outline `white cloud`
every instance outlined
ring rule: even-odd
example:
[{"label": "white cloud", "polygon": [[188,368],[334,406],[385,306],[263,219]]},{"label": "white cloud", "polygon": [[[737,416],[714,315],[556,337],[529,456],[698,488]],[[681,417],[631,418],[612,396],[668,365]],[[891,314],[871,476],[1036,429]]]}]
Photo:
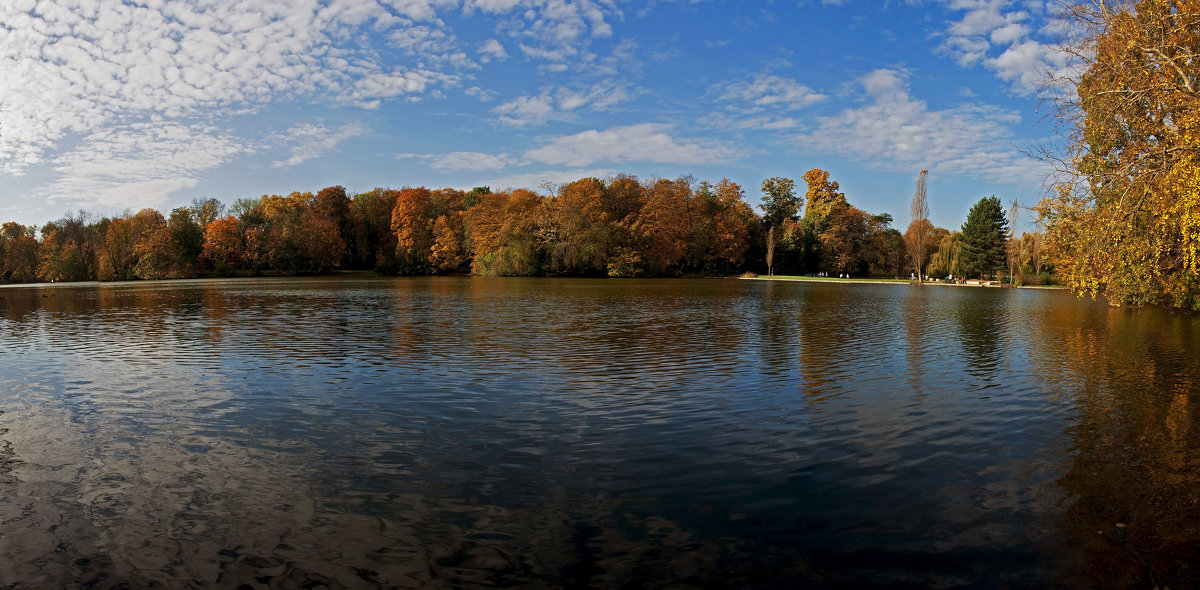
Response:
[{"label": "white cloud", "polygon": [[[954,59],[962,66],[981,64],[1010,84],[1013,92],[1023,95],[1033,94],[1039,89],[1047,71],[1061,70],[1067,60],[1066,56],[1060,55],[1052,44],[1033,38],[1032,22],[1035,16],[1045,14],[1045,7],[1039,2],[1017,2],[1013,0],[943,0],[949,9],[961,15],[948,25],[940,50]],[[1043,26],[1039,33],[1047,34],[1053,32]]]},{"label": "white cloud", "polygon": [[543,124],[552,119],[571,119],[575,113],[583,110],[598,111],[607,111],[629,98],[636,92],[624,85],[609,79],[586,87],[546,89],[538,96],[523,96],[495,107],[490,111],[497,115],[500,123],[513,126],[531,126]]},{"label": "white cloud", "polygon": [[434,20],[438,10],[457,5],[457,0],[386,0],[386,3],[403,16],[418,21],[425,21]]},{"label": "white cloud", "polygon": [[1022,120],[1016,113],[985,105],[966,105],[943,110],[931,110],[923,101],[911,96],[904,72],[877,69],[860,80],[866,102],[863,106],[845,109],[838,115],[818,118],[815,126],[797,138],[801,144],[820,150],[844,154],[874,166],[893,169],[932,169],[944,174],[987,178],[1004,182],[1041,182],[1046,173],[1041,164],[1025,156],[1013,145],[1011,128]]},{"label": "white cloud", "polygon": [[727,162],[734,154],[733,150],[716,142],[697,140],[679,140],[668,134],[669,126],[658,124],[646,123],[612,128],[604,131],[590,130],[554,139],[544,146],[527,151],[524,155],[529,160],[552,165],[564,165],[576,167],[589,166],[598,162],[624,163],[639,162],[649,162],[683,164],[701,164]]},{"label": "white cloud", "polygon": [[[479,67],[438,14],[453,11],[482,11],[499,18],[499,28],[528,49],[527,55],[552,60],[551,66],[565,67],[564,59],[585,55],[586,40],[612,36],[610,20],[622,17],[611,0],[244,0],[235,3],[204,0],[158,0],[147,2],[96,3],[10,0],[0,4],[0,174],[16,175],[53,157],[62,140],[72,134],[86,135],[116,121],[142,120],[153,115],[179,121],[206,119],[259,109],[275,101],[315,97],[376,109],[390,99],[415,99],[458,84],[461,70]],[[407,65],[393,66],[371,40],[374,33],[383,34],[398,49],[416,58]],[[499,39],[488,39],[478,48],[480,60],[495,61],[508,56]],[[510,118],[537,120],[537,113],[516,108]],[[590,101],[600,109],[603,101]]]},{"label": "white cloud", "polygon": [[465,88],[464,93],[469,96],[475,97],[482,102],[489,102],[495,99],[497,92],[494,90],[481,88],[477,86]]},{"label": "white cloud", "polygon": [[247,0],[237,3],[216,3],[198,0],[167,0],[148,4],[106,3],[103,10],[87,10],[87,2],[70,11],[55,2],[41,2],[34,11],[26,2],[0,2],[0,174],[16,175],[48,159],[67,135],[92,133],[114,122],[160,117],[178,121],[226,115],[237,109],[255,109],[271,102],[309,95],[375,108],[386,99],[421,96],[458,80],[456,72],[388,66],[371,46],[355,44],[359,36],[346,34],[348,28],[370,25],[391,30],[393,40],[403,48],[437,57],[451,68],[472,66],[436,18],[436,10],[458,6],[454,0],[396,0],[382,4],[374,0],[291,1]]},{"label": "white cloud", "polygon": [[396,155],[396,159],[407,159],[412,158],[419,159],[427,163],[430,168],[441,171],[479,171],[500,169],[514,163],[514,159],[506,154],[490,154],[479,152],[460,151],[441,154],[425,154],[405,153]]},{"label": "white cloud", "polygon": [[1026,37],[1030,32],[1029,27],[1018,23],[1010,23],[990,31],[989,38],[991,43],[1000,45],[1013,43]]},{"label": "white cloud", "polygon": [[452,51],[456,46],[456,41],[453,36],[443,28],[424,25],[418,25],[395,29],[388,37],[394,46],[413,52],[434,56]]},{"label": "white cloud", "polygon": [[510,37],[519,41],[518,46],[526,56],[534,59],[559,62],[585,54],[590,39],[611,37],[613,30],[607,19],[622,17],[613,0],[465,0],[463,8],[467,13],[477,10],[494,14],[516,13],[513,17],[501,23],[499,29]]},{"label": "white cloud", "polygon": [[430,84],[447,80],[444,75],[429,70],[411,71],[398,70],[391,72],[377,72],[366,75],[353,82],[349,89],[342,90],[344,97],[368,108],[378,108],[378,99],[386,99],[406,95],[413,95],[423,93]]},{"label": "white cloud", "polygon": [[240,141],[211,127],[165,123],[139,123],[126,126],[114,127],[92,134],[76,148],[54,159],[51,163],[61,176],[49,185],[39,189],[53,203],[66,203],[71,208],[83,208],[103,213],[161,205],[173,191],[197,185],[199,173],[215,168],[248,151]]},{"label": "white cloud", "polygon": [[1062,61],[1057,52],[1047,45],[1034,41],[1026,41],[1009,46],[1000,56],[986,60],[986,65],[994,71],[1001,79],[1013,83],[1015,87],[1033,90],[1037,89],[1044,77],[1045,69],[1051,67],[1052,63]]},{"label": "white cloud", "polygon": [[510,163],[510,158],[504,155],[495,155],[478,152],[459,151],[440,155],[429,164],[432,168],[444,171],[477,170],[491,170],[503,168]]},{"label": "white cloud", "polygon": [[790,114],[825,101],[828,97],[795,80],[768,74],[759,74],[750,79],[726,83],[719,87],[720,92],[717,99],[725,104],[725,114],[712,114],[704,119],[708,123],[721,128],[772,130],[776,131],[795,127],[799,122]]},{"label": "white cloud", "polygon": [[486,63],[493,61],[503,61],[509,57],[503,45],[497,39],[490,39],[479,45],[478,50],[480,54],[480,60]]},{"label": "white cloud", "polygon": [[516,126],[526,126],[542,124],[549,120],[555,112],[552,98],[544,95],[536,97],[521,97],[495,107],[490,111],[499,116],[500,121],[506,124]]},{"label": "white cloud", "polygon": [[290,156],[284,160],[273,162],[272,167],[281,168],[292,167],[320,156],[332,150],[339,144],[349,139],[363,135],[366,131],[365,127],[355,122],[338,127],[331,127],[321,124],[306,123],[294,126],[283,133],[274,135],[270,139],[273,145],[283,144],[291,146]]},{"label": "white cloud", "polygon": [[751,80],[732,83],[726,87],[720,98],[727,101],[740,101],[740,106],[748,106],[752,109],[775,108],[790,110],[798,110],[825,100],[827,96],[816,92],[807,86],[796,81],[773,75],[759,74]]}]

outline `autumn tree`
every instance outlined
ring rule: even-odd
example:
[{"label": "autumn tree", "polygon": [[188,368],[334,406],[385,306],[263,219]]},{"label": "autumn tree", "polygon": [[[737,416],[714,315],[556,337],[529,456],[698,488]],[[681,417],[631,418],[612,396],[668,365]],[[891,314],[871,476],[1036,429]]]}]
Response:
[{"label": "autumn tree", "polygon": [[631,226],[643,205],[645,196],[644,188],[635,176],[625,174],[621,174],[605,183],[601,195],[602,206],[609,220],[613,223],[624,228]]},{"label": "autumn tree", "polygon": [[[296,204],[305,197],[297,192],[287,196],[275,195],[264,195],[258,199],[253,209],[247,211],[240,216],[246,234],[247,252],[246,258],[252,262],[254,267],[261,270],[294,270],[298,265],[300,257],[299,250],[302,240],[306,237],[298,232],[300,211]],[[235,211],[240,203],[235,201]]]},{"label": "autumn tree", "polygon": [[[432,191],[424,187],[402,189],[397,195],[392,211],[390,228],[395,237],[397,269],[401,274],[426,274],[449,261],[458,259],[463,241],[461,237],[461,217],[466,193],[453,189],[444,189]],[[435,226],[441,217],[446,217],[440,244],[435,233]],[[436,249],[439,253],[437,261],[432,258]],[[448,235],[448,231],[456,232],[452,238]],[[449,252],[449,247],[453,247],[459,251]]]},{"label": "autumn tree", "polygon": [[375,270],[381,272],[394,273],[398,271],[398,264],[396,260],[396,235],[391,229],[391,219],[399,191],[389,189],[377,188],[371,191],[354,195],[350,205],[350,213],[354,229],[352,239],[354,243],[351,264],[354,268]]},{"label": "autumn tree", "polygon": [[824,231],[818,236],[821,248],[823,269],[828,271],[848,274],[858,272],[862,263],[871,238],[869,215],[863,211],[843,201],[834,204],[829,213]]},{"label": "autumn tree", "polygon": [[211,222],[206,226],[204,244],[200,258],[207,261],[220,273],[240,267],[246,250],[246,242],[244,233],[239,220],[231,215]]},{"label": "autumn tree", "polygon": [[1040,279],[1042,270],[1044,245],[1043,234],[1040,232],[1029,233],[1025,231],[1020,238],[1021,248],[1021,258],[1025,263],[1029,264],[1034,275]]},{"label": "autumn tree", "polygon": [[433,232],[434,243],[431,247],[430,263],[435,272],[455,271],[460,269],[466,260],[460,236],[460,231],[451,225],[450,219],[445,215],[441,215],[434,221]]},{"label": "autumn tree", "polygon": [[868,222],[870,235],[867,253],[868,273],[875,275],[887,275],[898,277],[903,273],[907,263],[907,255],[903,235],[897,230],[890,226],[893,220],[891,214],[884,213],[870,216]]},{"label": "autumn tree", "polygon": [[805,213],[801,221],[801,268],[810,272],[822,267],[822,253],[820,249],[820,235],[827,231],[829,219],[835,209],[847,203],[844,194],[840,192],[839,183],[831,180],[828,172],[821,169],[811,169],[803,175],[807,188],[804,200],[806,204]]},{"label": "autumn tree", "polygon": [[432,272],[459,272],[467,269],[469,237],[466,230],[465,220],[466,210],[473,206],[470,194],[455,189],[443,189],[435,193],[435,198],[439,200],[438,209],[434,212],[437,216],[434,222],[430,261]]},{"label": "autumn tree", "polygon": [[128,280],[134,278],[134,269],[137,262],[135,251],[138,237],[131,214],[127,213],[119,217],[110,219],[107,225],[104,239],[102,244],[98,276],[101,280]]},{"label": "autumn tree", "polygon": [[[903,237],[906,245],[906,252],[909,258],[909,267],[914,269],[918,280],[922,280],[926,266],[916,266],[921,261],[928,261],[930,246],[936,246],[938,238],[934,235],[935,227],[929,220],[924,220],[915,220],[910,223]],[[920,253],[915,252],[918,244],[923,244]]]},{"label": "autumn tree", "polygon": [[1200,3],[1183,0],[1079,0],[1069,5],[1065,15],[1073,35],[1061,49],[1076,60],[1065,71],[1082,73],[1064,80],[1051,80],[1053,88],[1073,88],[1075,92],[1056,92],[1062,120],[1068,130],[1068,152],[1056,158],[1070,175],[1037,208],[1046,229],[1046,243],[1058,272],[1079,294],[1104,294],[1112,303],[1164,303],[1183,308],[1200,309],[1200,67]]},{"label": "autumn tree", "polygon": [[682,178],[675,180],[659,179],[645,188],[645,199],[633,227],[638,244],[638,250],[648,273],[655,275],[671,274],[681,269],[686,262],[690,229],[689,225],[688,204],[692,196],[691,188],[687,179]]},{"label": "autumn tree", "polygon": [[741,267],[745,260],[744,256],[750,245],[750,233],[757,219],[752,209],[743,200],[744,193],[741,186],[723,178],[714,188],[714,197],[712,213],[714,222],[712,240],[707,258],[714,268],[723,273],[731,272]]},{"label": "autumn tree", "polygon": [[148,232],[138,244],[138,263],[135,269],[136,277],[143,279],[153,279],[182,278],[186,276],[169,229],[165,222],[161,225]]},{"label": "autumn tree", "polygon": [[[315,218],[327,220],[337,227],[337,237],[343,241],[343,251],[338,255],[339,264],[343,260],[353,260],[355,243],[353,239],[354,225],[351,213],[351,201],[346,192],[344,187],[338,185],[324,188],[317,192],[313,199],[312,207]],[[323,233],[332,239],[333,234],[326,228]]]},{"label": "autumn tree", "polygon": [[167,229],[174,259],[172,276],[182,278],[194,276],[195,267],[203,247],[205,225],[211,221],[205,222],[197,217],[194,208],[180,207],[172,210],[167,219]]},{"label": "autumn tree", "polygon": [[340,266],[346,254],[347,247],[341,233],[342,224],[336,213],[332,214],[326,209],[320,208],[319,203],[303,209],[300,214],[299,222],[299,234],[305,237],[299,243],[298,253],[304,272],[323,273]]},{"label": "autumn tree", "polygon": [[38,253],[39,245],[36,238],[37,232],[36,226],[27,226],[14,222],[5,222],[0,228],[0,241],[4,242],[3,257],[0,261],[0,277],[7,281],[20,282],[29,282],[37,279]]},{"label": "autumn tree", "polygon": [[346,248],[338,221],[327,207],[311,193],[294,192],[286,196],[265,195],[254,201],[235,200],[233,211],[239,212],[239,222],[245,246],[242,262],[243,266],[299,273],[323,272],[339,265],[344,257]]},{"label": "autumn tree", "polygon": [[43,280],[64,281],[78,281],[96,278],[97,263],[98,237],[104,235],[105,223],[93,221],[93,217],[86,212],[79,211],[70,213],[58,220],[47,224],[40,229],[43,237],[39,250],[38,276]]},{"label": "autumn tree", "polygon": [[466,211],[478,204],[482,195],[490,194],[492,192],[490,186],[477,186],[468,191],[464,197],[463,210]]},{"label": "autumn tree", "polygon": [[581,179],[561,186],[557,195],[546,202],[545,207],[550,216],[555,236],[551,252],[551,263],[553,271],[563,273],[595,273],[606,272],[608,260],[615,242],[614,228],[611,215],[604,202],[606,188],[603,182],[594,177]]},{"label": "autumn tree", "polygon": [[922,272],[923,272],[927,247],[930,242],[930,231],[933,226],[929,221],[929,209],[926,188],[927,170],[921,170],[917,180],[916,189],[910,207],[911,220],[908,229],[904,234],[907,250],[919,282],[923,280]]},{"label": "autumn tree", "polygon": [[811,169],[803,175],[806,185],[806,193],[803,201],[807,203],[805,217],[812,217],[819,218],[828,217],[832,212],[834,208],[846,202],[845,195],[840,192],[840,186],[838,182],[830,180],[830,173],[821,169]]},{"label": "autumn tree", "polygon": [[991,274],[1004,267],[1006,259],[1007,223],[1000,200],[994,196],[981,198],[970,210],[961,230],[961,263],[964,274],[981,277],[986,274]]},{"label": "autumn tree", "polygon": [[225,205],[214,197],[192,199],[190,208],[193,220],[199,225],[203,232],[209,224],[223,216],[225,211]]},{"label": "autumn tree", "polygon": [[432,193],[424,187],[402,189],[397,196],[391,218],[391,229],[396,237],[396,252],[401,274],[423,274],[428,272],[431,247],[434,241],[433,232]]},{"label": "autumn tree", "polygon": [[474,205],[466,212],[465,221],[470,238],[469,251],[472,259],[471,267],[473,274],[497,276],[495,260],[503,246],[503,229],[507,220],[506,209],[510,196],[505,193],[494,193],[488,192],[468,197],[475,201]]},{"label": "autumn tree", "polygon": [[474,274],[489,276],[532,276],[542,274],[546,268],[547,254],[552,234],[544,229],[546,220],[543,208],[543,198],[528,190],[520,189],[510,193],[491,193],[480,195],[478,204],[466,211],[466,220],[471,238],[471,269]]},{"label": "autumn tree", "polygon": [[640,250],[635,228],[646,197],[645,187],[633,175],[621,174],[604,183],[603,204],[610,228],[607,247],[606,275],[616,277],[629,277],[642,276],[646,271],[646,263]]},{"label": "autumn tree", "polygon": [[134,273],[138,278],[149,279],[160,279],[169,276],[170,268],[175,257],[165,219],[161,213],[151,208],[143,208],[131,220],[136,241],[134,249],[135,264]]}]

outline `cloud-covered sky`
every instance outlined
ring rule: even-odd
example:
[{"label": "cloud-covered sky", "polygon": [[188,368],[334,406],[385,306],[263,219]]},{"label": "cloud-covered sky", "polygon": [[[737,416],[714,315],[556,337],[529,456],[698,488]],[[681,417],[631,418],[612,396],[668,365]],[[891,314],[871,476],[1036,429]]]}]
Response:
[{"label": "cloud-covered sky", "polygon": [[381,186],[532,188],[589,176],[731,178],[757,203],[763,177],[799,177],[811,167],[828,169],[853,203],[872,212],[891,212],[902,230],[919,169],[926,168],[934,223],[955,228],[978,198],[990,195],[1029,204],[1039,196],[1046,170],[1022,152],[1051,135],[1033,97],[1043,67],[1062,67],[1048,43],[1050,2],[1018,0],[816,0],[781,2],[552,0],[6,0],[0,4],[0,220],[40,224],[79,208],[102,216],[151,206],[165,212],[199,197],[234,199],[344,185],[352,194]]}]

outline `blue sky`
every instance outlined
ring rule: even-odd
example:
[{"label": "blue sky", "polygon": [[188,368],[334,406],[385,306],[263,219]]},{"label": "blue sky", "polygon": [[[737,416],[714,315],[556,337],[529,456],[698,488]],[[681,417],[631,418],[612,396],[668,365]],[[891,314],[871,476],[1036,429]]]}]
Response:
[{"label": "blue sky", "polygon": [[1048,169],[1020,151],[1052,137],[1035,95],[1040,68],[1060,66],[1049,43],[1051,2],[1017,0],[816,0],[780,2],[548,0],[3,0],[0,10],[0,220],[40,224],[78,209],[104,216],[151,206],[165,212],[199,197],[234,199],[344,185],[352,194],[383,186],[541,188],[587,176],[730,178],[744,187],[748,201],[757,206],[762,179],[776,175],[799,179],[810,168],[827,168],[853,204],[873,213],[890,211],[903,231],[918,172],[927,167],[931,218],[939,226],[957,228],[976,200],[990,195],[1031,205],[1040,196]]}]

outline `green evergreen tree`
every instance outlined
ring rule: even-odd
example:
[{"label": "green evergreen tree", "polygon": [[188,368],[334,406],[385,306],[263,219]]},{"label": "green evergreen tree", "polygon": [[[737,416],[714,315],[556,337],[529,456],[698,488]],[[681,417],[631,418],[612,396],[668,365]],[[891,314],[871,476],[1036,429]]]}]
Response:
[{"label": "green evergreen tree", "polygon": [[970,276],[981,276],[986,273],[991,273],[1005,266],[1006,258],[1007,221],[1000,200],[994,196],[983,198],[972,207],[962,228],[961,241],[960,262],[964,271]]}]

